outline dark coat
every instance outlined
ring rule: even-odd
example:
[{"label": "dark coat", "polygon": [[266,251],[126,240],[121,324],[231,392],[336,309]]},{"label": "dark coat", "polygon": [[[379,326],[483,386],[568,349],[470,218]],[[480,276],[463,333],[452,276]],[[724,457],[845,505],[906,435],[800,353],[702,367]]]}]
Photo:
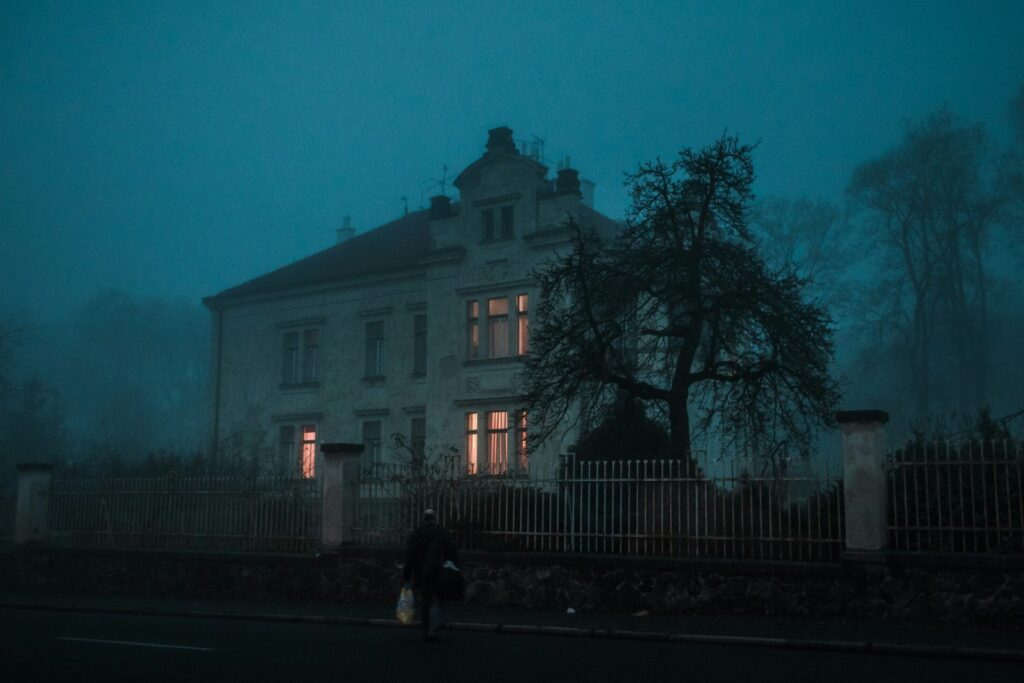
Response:
[{"label": "dark coat", "polygon": [[406,559],[403,571],[403,581],[412,583],[416,589],[434,587],[441,565],[449,560],[458,566],[459,560],[455,540],[452,534],[435,522],[426,522],[415,530],[408,539],[406,551]]}]

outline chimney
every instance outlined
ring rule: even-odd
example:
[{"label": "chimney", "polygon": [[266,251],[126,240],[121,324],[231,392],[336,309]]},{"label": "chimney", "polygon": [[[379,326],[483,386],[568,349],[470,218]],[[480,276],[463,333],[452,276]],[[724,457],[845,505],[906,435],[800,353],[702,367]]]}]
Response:
[{"label": "chimney", "polygon": [[437,195],[432,197],[431,196],[429,212],[428,216],[430,220],[438,220],[447,218],[455,214],[451,205],[451,199],[446,195]]},{"label": "chimney", "polygon": [[340,244],[349,240],[355,235],[355,229],[351,227],[351,217],[347,214],[343,219],[343,224],[341,228],[336,229],[337,239],[337,244]]},{"label": "chimney", "polygon": [[569,168],[563,168],[558,171],[555,183],[555,191],[560,194],[567,193],[572,193],[582,197],[581,189],[581,184],[577,170]]},{"label": "chimney", "polygon": [[516,154],[517,150],[512,136],[514,132],[510,128],[502,126],[490,130],[486,147],[488,154]]}]

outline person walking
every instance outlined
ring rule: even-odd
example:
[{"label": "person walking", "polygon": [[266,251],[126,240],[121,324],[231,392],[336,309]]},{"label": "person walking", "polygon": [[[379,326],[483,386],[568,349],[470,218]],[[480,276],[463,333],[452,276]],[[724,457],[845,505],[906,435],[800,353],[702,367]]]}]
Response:
[{"label": "person walking", "polygon": [[437,522],[436,515],[432,509],[426,509],[423,514],[423,522],[409,537],[406,550],[406,560],[403,570],[403,580],[407,585],[411,583],[413,588],[425,639],[435,641],[437,629],[441,626],[441,613],[442,597],[438,591],[439,581],[444,563],[448,560],[458,566],[458,553],[454,536]]}]

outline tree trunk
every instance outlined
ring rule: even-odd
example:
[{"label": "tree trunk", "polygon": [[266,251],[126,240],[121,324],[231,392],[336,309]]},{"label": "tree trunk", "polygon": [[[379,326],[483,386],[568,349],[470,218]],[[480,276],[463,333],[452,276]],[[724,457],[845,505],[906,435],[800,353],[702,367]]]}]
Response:
[{"label": "tree trunk", "polygon": [[672,458],[688,461],[687,472],[692,475],[695,471],[691,455],[690,438],[690,425],[686,395],[682,397],[673,397],[669,402],[670,432],[670,446]]}]

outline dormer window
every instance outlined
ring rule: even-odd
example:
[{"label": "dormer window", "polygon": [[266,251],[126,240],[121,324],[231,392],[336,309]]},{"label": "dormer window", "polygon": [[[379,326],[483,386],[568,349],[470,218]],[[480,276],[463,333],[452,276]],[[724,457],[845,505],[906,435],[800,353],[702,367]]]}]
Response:
[{"label": "dormer window", "polygon": [[497,208],[486,209],[482,211],[483,242],[509,240],[514,237],[514,208],[511,204]]}]

